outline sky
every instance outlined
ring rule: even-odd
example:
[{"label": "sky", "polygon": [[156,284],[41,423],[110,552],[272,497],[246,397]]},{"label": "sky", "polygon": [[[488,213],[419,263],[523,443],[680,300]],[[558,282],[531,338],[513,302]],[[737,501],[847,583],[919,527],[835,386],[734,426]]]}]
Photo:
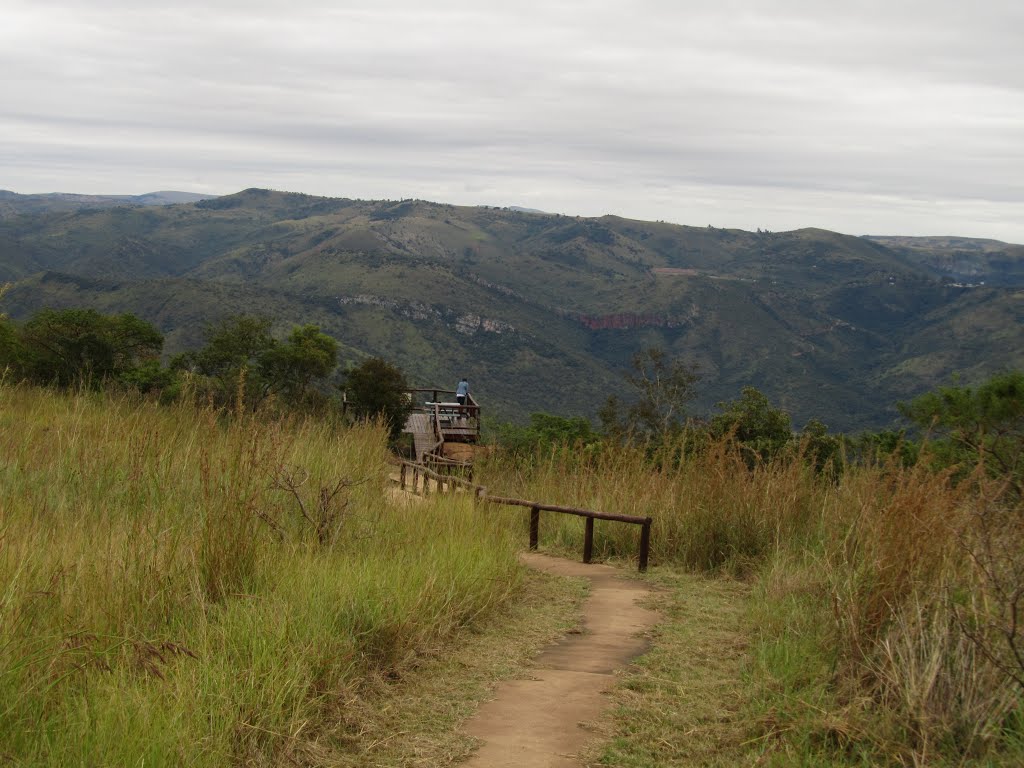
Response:
[{"label": "sky", "polygon": [[139,194],[164,189],[226,195],[253,186],[364,200],[417,198],[456,204],[518,206],[585,216],[610,214],[693,225],[779,231],[811,226],[853,234],[958,235],[1024,242],[1024,4],[1017,0],[843,0],[672,0],[525,0],[507,1],[183,0],[157,5],[138,0],[2,0],[0,43],[0,188],[25,193]]}]

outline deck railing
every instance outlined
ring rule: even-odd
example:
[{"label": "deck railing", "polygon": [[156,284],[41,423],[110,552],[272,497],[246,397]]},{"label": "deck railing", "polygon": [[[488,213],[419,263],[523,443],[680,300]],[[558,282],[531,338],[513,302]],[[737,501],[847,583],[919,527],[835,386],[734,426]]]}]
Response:
[{"label": "deck railing", "polygon": [[605,513],[574,507],[550,504],[509,497],[490,496],[485,487],[459,477],[443,475],[415,462],[399,460],[400,468],[400,486],[404,490],[410,478],[413,492],[418,492],[421,478],[423,496],[429,495],[429,480],[434,480],[437,492],[451,491],[457,486],[472,492],[475,499],[488,503],[529,508],[531,512],[530,519],[529,548],[536,551],[539,542],[540,512],[546,511],[577,516],[585,518],[583,562],[590,563],[592,558],[595,520],[605,520],[637,525],[641,527],[638,557],[638,571],[645,572],[648,567],[652,518],[627,515]]},{"label": "deck railing", "polygon": [[[420,412],[428,412],[431,404],[441,402],[441,396],[450,396],[450,400],[445,402],[455,406],[456,391],[433,388],[411,388],[403,391],[412,396],[414,409]],[[472,394],[468,392],[466,405],[460,407],[467,413],[478,416],[480,407]],[[422,405],[418,405],[416,395],[424,396],[430,394]]]},{"label": "deck railing", "polygon": [[[438,443],[444,442],[445,423],[450,434],[466,436],[467,430],[474,439],[478,439],[480,435],[480,407],[471,394],[467,394],[466,403],[461,405],[454,401],[457,393],[453,390],[445,390],[434,388],[412,388],[404,391],[412,398],[414,412],[429,414]],[[451,396],[451,401],[442,401],[442,397]],[[425,395],[431,399],[423,400]]]}]

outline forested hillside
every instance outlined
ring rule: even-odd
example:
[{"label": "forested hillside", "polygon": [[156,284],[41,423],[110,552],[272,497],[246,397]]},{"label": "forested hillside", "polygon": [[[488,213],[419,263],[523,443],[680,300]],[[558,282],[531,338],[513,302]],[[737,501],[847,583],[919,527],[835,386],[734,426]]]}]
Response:
[{"label": "forested hillside", "polygon": [[[358,201],[252,189],[224,197],[168,206],[127,205],[34,213],[8,212],[0,221],[0,280],[15,283],[0,308],[21,319],[42,307],[88,306],[107,312],[134,312],[167,334],[167,353],[198,347],[205,324],[239,312],[268,315],[285,328],[312,322],[337,339],[348,361],[379,354],[403,367],[414,381],[447,386],[467,375],[478,398],[499,415],[544,411],[592,416],[608,396],[626,390],[621,372],[638,348],[656,346],[698,365],[702,375],[695,412],[705,412],[752,384],[793,414],[795,427],[815,416],[841,430],[883,425],[895,418],[894,403],[946,382],[955,373],[972,382],[1000,368],[1024,366],[1024,301],[1019,246],[978,252],[1002,255],[972,262],[972,281],[964,281],[962,262],[943,261],[943,245],[860,238],[812,229],[775,233],[691,227],[610,217],[584,218],[483,207],[458,207],[419,201]],[[1000,276],[982,284],[986,268]]]}]

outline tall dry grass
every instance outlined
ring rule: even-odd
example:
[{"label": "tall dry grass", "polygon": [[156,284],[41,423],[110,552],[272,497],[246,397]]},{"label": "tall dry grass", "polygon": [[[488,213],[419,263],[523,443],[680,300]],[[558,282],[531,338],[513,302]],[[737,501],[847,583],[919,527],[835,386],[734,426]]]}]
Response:
[{"label": "tall dry grass", "polygon": [[0,385],[0,762],[27,765],[121,765],[328,764],[343,757],[348,742],[359,737],[359,724],[346,720],[344,702],[357,694],[364,676],[397,673],[423,649],[434,647],[456,628],[472,623],[514,596],[519,579],[514,542],[467,504],[448,500],[408,509],[386,501],[387,431],[367,424],[342,431],[312,420],[267,423],[187,406],[165,407],[94,393],[62,395],[20,386]]},{"label": "tall dry grass", "polygon": [[[525,460],[495,456],[479,477],[494,492],[606,511],[653,517],[652,562],[699,570],[752,576],[758,586],[754,611],[759,634],[750,670],[761,691],[759,712],[769,753],[779,733],[803,740],[804,757],[819,750],[830,757],[900,765],[1006,757],[1010,764],[1023,755],[1021,655],[1024,641],[1024,507],[982,474],[959,484],[922,464],[908,468],[896,465],[845,467],[841,473],[815,473],[799,452],[750,467],[728,439],[695,450],[684,444],[668,446],[660,453],[628,446],[620,450],[552,450]],[[608,558],[634,558],[638,549],[636,527],[601,521],[596,528],[595,553]],[[581,521],[548,514],[541,522],[541,544],[578,557],[583,537]]]},{"label": "tall dry grass", "polygon": [[[651,557],[656,561],[707,571],[723,568],[743,572],[786,542],[802,541],[815,534],[814,527],[820,523],[817,513],[830,489],[815,482],[813,472],[799,461],[781,460],[748,468],[743,456],[725,440],[698,451],[688,452],[686,444],[667,446],[653,457],[645,447],[631,446],[580,453],[574,450],[557,449],[525,459],[499,454],[489,459],[477,475],[492,493],[522,496],[542,502],[573,505],[604,512],[652,517]],[[595,529],[595,554],[601,557],[631,559],[637,556],[639,533],[636,526],[599,521]],[[573,552],[582,550],[583,528],[582,521],[552,514],[542,518],[542,541]]]}]

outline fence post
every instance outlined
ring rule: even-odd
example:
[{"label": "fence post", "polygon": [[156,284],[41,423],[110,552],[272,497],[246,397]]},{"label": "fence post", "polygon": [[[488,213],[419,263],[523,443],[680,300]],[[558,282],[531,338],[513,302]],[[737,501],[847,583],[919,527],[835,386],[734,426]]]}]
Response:
[{"label": "fence post", "polygon": [[531,507],[530,528],[530,543],[529,548],[534,551],[538,549],[539,537],[539,529],[540,511],[538,507]]},{"label": "fence post", "polygon": [[414,494],[418,493],[419,475],[419,470],[417,466],[413,471],[413,490],[412,488]]},{"label": "fence post", "polygon": [[405,490],[406,484],[407,466],[404,462],[400,468],[400,486],[403,491]]},{"label": "fence post", "polygon": [[588,516],[585,520],[585,536],[583,556],[583,562],[587,564],[591,563],[593,546],[594,524],[594,518]]},{"label": "fence post", "polygon": [[650,536],[652,519],[648,517],[642,525],[638,569],[641,572],[646,572],[648,565],[650,542]]}]

